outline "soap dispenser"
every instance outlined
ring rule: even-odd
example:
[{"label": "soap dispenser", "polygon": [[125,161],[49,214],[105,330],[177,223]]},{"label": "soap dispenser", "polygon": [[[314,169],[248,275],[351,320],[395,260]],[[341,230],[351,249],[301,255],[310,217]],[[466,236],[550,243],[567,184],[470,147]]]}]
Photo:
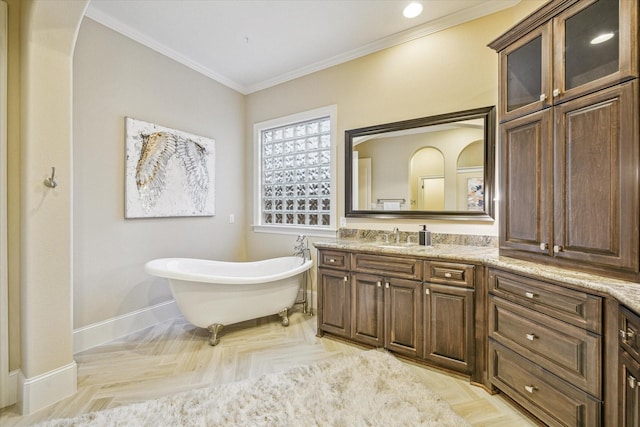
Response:
[{"label": "soap dispenser", "polygon": [[426,225],[422,225],[423,229],[419,231],[419,244],[425,246],[431,246],[431,233],[428,229],[427,231]]}]

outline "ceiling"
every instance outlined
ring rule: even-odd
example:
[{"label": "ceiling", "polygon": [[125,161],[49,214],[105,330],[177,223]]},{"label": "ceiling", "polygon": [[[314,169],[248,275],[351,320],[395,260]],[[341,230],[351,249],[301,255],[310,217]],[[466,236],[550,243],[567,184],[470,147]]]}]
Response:
[{"label": "ceiling", "polygon": [[425,8],[419,17],[406,19],[401,12],[410,0],[91,0],[86,13],[88,17],[217,81],[242,93],[247,94],[395,45],[513,6],[521,0],[420,0]]}]

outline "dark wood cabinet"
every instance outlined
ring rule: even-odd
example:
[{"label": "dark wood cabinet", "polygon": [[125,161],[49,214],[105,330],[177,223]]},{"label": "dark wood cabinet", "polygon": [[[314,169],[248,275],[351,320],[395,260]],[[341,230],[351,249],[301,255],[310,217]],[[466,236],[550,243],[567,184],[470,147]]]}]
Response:
[{"label": "dark wood cabinet", "polygon": [[501,205],[500,254],[638,281],[640,277],[640,213],[639,200],[640,188],[637,171],[640,167],[640,151],[638,75],[638,0],[553,0],[489,45],[500,53],[500,186],[503,197]]},{"label": "dark wood cabinet", "polygon": [[620,349],[619,362],[619,387],[618,391],[619,405],[618,404],[619,412],[618,414],[620,426],[627,427],[636,427],[640,425],[640,386],[637,381],[640,381],[640,335],[640,316],[624,307],[621,307],[619,314],[619,331],[620,335],[619,340]]},{"label": "dark wood cabinet", "polygon": [[601,297],[547,282],[495,269],[489,269],[488,333],[489,337],[489,378],[492,385],[506,394],[548,425],[559,426],[602,426],[603,397],[603,302]]},{"label": "dark wood cabinet", "polygon": [[318,333],[321,335],[323,331],[329,332],[342,337],[348,338],[351,336],[350,309],[351,286],[348,272],[318,268],[318,322],[319,326]]},{"label": "dark wood cabinet", "polygon": [[424,283],[424,358],[438,365],[466,373],[471,373],[474,367],[475,345],[474,338],[474,289],[428,283]]},{"label": "dark wood cabinet", "polygon": [[482,376],[482,372],[477,373],[476,350],[475,270],[475,265],[443,260],[425,260],[406,256],[386,255],[355,251],[337,251],[320,249],[318,256],[319,261],[318,278],[318,336],[325,332],[371,346],[385,348],[395,353],[467,374]]},{"label": "dark wood cabinet", "polygon": [[327,250],[318,252],[318,304],[317,313],[318,329],[317,333],[320,337],[325,331],[346,338],[351,338],[351,313],[350,309],[351,301],[350,256],[348,252]]}]

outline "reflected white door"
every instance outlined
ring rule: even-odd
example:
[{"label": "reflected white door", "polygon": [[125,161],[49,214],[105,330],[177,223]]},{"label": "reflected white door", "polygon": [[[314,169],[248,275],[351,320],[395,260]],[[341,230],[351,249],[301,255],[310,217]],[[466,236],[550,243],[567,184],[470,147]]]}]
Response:
[{"label": "reflected white door", "polygon": [[444,177],[419,177],[419,199],[418,201],[420,210],[428,210],[443,211],[445,204]]},{"label": "reflected white door", "polygon": [[363,158],[358,160],[358,209],[361,210],[367,210],[371,209],[371,158]]}]

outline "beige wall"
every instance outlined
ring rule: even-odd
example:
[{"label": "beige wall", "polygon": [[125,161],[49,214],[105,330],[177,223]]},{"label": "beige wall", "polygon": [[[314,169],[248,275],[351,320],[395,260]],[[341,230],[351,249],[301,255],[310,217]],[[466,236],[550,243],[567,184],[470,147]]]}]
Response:
[{"label": "beige wall", "polygon": [[[289,251],[292,237],[249,233],[245,241],[242,235],[250,229],[253,207],[253,157],[252,124],[258,122],[330,104],[338,104],[338,180],[343,181],[343,134],[346,129],[492,104],[497,102],[497,57],[485,44],[542,4],[540,0],[524,0],[515,8],[241,98],[185,69],[180,70],[144,49],[137,50],[115,35],[104,32],[100,45],[108,48],[112,42],[151,61],[148,75],[138,81],[133,93],[122,93],[130,76],[119,64],[111,64],[119,74],[107,76],[97,72],[96,76],[121,82],[123,86],[110,85],[110,92],[97,88],[93,100],[80,89],[76,102],[87,102],[86,121],[71,133],[72,56],[78,12],[85,7],[86,1],[9,0],[9,70],[8,171],[9,197],[10,337],[11,369],[21,368],[27,378],[56,369],[71,361],[71,328],[167,297],[166,289],[157,290],[149,283],[142,283],[139,262],[165,250],[154,246],[158,235],[165,233],[173,240],[185,236],[197,246],[177,244],[171,253],[206,254],[221,258],[244,257],[242,245],[228,242],[247,242],[247,258],[258,258]],[[216,176],[218,184],[217,216],[211,219],[186,219],[123,221],[119,185],[122,189],[122,148],[109,145],[114,141],[122,141],[122,123],[114,118],[130,115],[215,138],[221,166]],[[109,307],[94,318],[87,312],[97,307],[97,298],[77,293],[87,308],[76,305],[77,321],[71,322],[71,281],[85,292],[109,295]],[[434,223],[444,231],[459,230],[482,234],[496,234],[497,224],[464,225]],[[87,165],[71,159],[73,154],[84,161],[95,159],[88,146],[105,153],[97,167],[105,177],[92,177]],[[61,186],[53,192],[44,192],[42,182],[55,162]],[[199,97],[194,112],[181,94],[183,86],[187,94],[206,85],[205,96]],[[141,93],[153,97],[169,92],[174,102],[162,106],[139,99]],[[390,229],[396,222],[350,220],[348,225]],[[165,82],[164,89],[145,85],[166,72],[180,78]],[[228,213],[235,213],[240,232],[226,223]],[[338,187],[338,214],[342,216],[344,188]],[[222,128],[218,117],[231,118],[230,126]],[[137,257],[133,266],[118,251]],[[398,224],[404,229],[417,229],[411,221]],[[78,191],[78,206],[72,206],[72,191]],[[95,60],[120,62],[120,55]],[[104,117],[99,114],[99,103],[107,103]],[[222,101],[204,99],[222,94]],[[91,139],[103,141],[104,145],[92,145]],[[99,279],[95,274],[107,274],[108,280]],[[90,121],[97,129],[83,128]],[[221,191],[222,183],[231,189]],[[102,262],[113,269],[101,268]]]},{"label": "beige wall", "polygon": [[[142,268],[146,261],[160,257],[194,257],[225,260],[241,259],[244,255],[244,214],[245,194],[243,129],[244,111],[244,96],[85,17],[79,32],[74,59],[74,129],[73,152],[74,177],[73,256],[74,264],[73,279],[74,329],[152,306],[172,298],[166,280],[149,277]],[[124,219],[125,158],[124,129],[125,116],[212,138],[216,141],[216,215],[212,217],[137,219]],[[229,213],[236,216],[236,224],[228,224]]]},{"label": "beige wall", "polygon": [[[337,164],[338,170],[338,216],[344,216],[344,130],[497,104],[498,57],[496,53],[486,46],[491,41],[545,2],[534,0],[525,0],[513,8],[409,42],[249,95],[247,105],[247,157],[245,166],[249,172],[253,167],[253,145],[251,127],[253,123],[331,104],[337,104],[338,118]],[[498,222],[483,223],[428,221],[431,230],[438,232],[491,235],[498,235]],[[359,228],[390,229],[397,225],[401,230],[416,231],[423,220],[371,220],[351,218],[347,220],[348,227]],[[265,257],[275,246],[270,235],[249,232],[247,246],[249,258]],[[255,198],[251,197],[255,176],[249,175],[247,182],[247,217],[251,219]],[[287,239],[280,237],[282,244],[288,243]]]}]

